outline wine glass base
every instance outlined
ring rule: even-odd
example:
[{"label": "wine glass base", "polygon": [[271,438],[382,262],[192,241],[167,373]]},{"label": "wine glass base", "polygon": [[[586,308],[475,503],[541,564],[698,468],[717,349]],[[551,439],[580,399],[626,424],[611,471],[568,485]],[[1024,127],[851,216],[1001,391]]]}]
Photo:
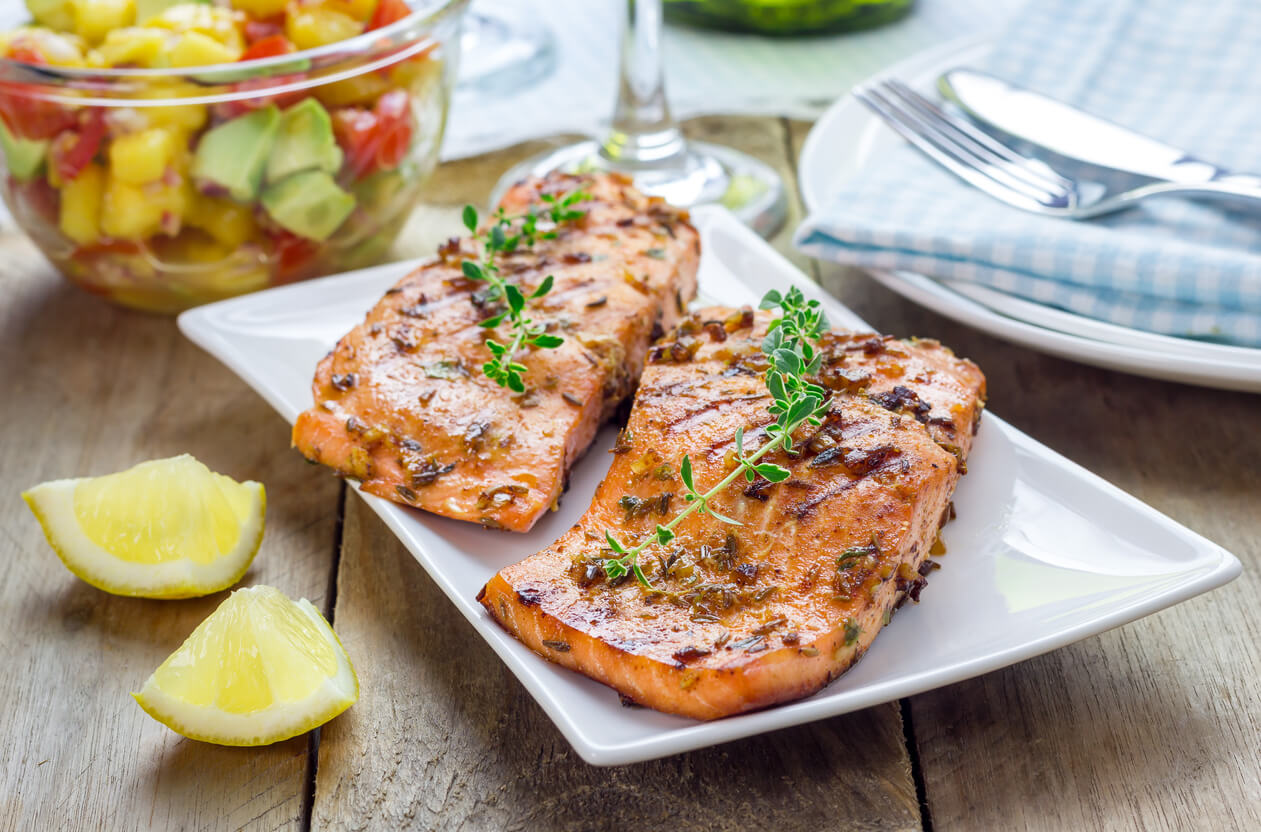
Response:
[{"label": "wine glass base", "polygon": [[537,83],[554,71],[556,64],[556,47],[554,34],[534,16],[510,3],[487,2],[479,0],[466,15],[460,41],[460,59],[456,96],[506,96]]},{"label": "wine glass base", "polygon": [[492,192],[491,207],[495,206],[510,187],[528,177],[541,177],[555,170],[570,172],[613,171],[629,175],[642,192],[662,197],[672,204],[686,209],[707,204],[722,204],[744,223],[764,237],[770,237],[782,227],[786,219],[786,194],[781,178],[770,166],[748,155],[725,146],[689,141],[680,157],[670,161],[637,165],[614,162],[601,153],[599,142],[585,141],[535,156],[517,164],[501,177]]}]

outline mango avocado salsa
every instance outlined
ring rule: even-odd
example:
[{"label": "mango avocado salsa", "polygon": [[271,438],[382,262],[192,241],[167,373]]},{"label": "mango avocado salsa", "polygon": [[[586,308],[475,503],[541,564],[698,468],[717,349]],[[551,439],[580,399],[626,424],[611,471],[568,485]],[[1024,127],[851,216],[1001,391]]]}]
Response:
[{"label": "mango avocado salsa", "polygon": [[[360,72],[329,72],[298,56],[277,70],[251,73],[249,64],[341,41],[398,22],[412,13],[404,0],[59,0],[26,0],[32,24],[0,35],[0,57],[34,67],[172,70],[145,76],[128,95],[107,106],[76,105],[77,91],[52,96],[37,83],[0,82],[0,146],[5,166],[4,196],[30,235],[69,277],[120,302],[160,311],[173,311],[236,293],[361,265],[365,253],[384,254],[435,155],[446,101],[439,43],[399,49],[400,58]],[[242,63],[241,79],[210,88],[198,86],[195,69]]]}]

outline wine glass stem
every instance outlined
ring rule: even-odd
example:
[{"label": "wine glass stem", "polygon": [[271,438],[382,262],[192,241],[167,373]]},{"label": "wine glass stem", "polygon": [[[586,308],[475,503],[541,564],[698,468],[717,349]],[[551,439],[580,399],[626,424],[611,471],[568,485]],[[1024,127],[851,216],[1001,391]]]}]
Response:
[{"label": "wine glass stem", "polygon": [[663,8],[662,0],[625,0],[626,24],[622,34],[618,96],[611,125],[600,146],[600,155],[615,167],[629,168],[666,164],[686,154],[685,139],[671,115],[664,87],[662,52]]}]

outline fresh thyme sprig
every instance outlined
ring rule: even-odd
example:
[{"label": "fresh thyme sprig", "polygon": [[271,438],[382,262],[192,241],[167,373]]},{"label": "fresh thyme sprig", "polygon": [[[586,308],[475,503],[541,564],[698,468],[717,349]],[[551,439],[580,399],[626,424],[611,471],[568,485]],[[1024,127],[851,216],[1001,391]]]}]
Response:
[{"label": "fresh thyme sprig", "polygon": [[808,379],[818,372],[821,356],[813,345],[828,328],[827,319],[818,301],[806,299],[795,286],[785,295],[773,290],[764,295],[759,308],[781,310],[781,315],[771,322],[761,348],[771,361],[764,379],[773,401],[768,410],[776,420],[764,428],[768,440],[752,453],[746,454],[744,428],[739,428],[735,433],[736,467],[703,495],[695,486],[691,458],[685,455],[680,466],[680,476],[686,490],[687,507],[666,524],[657,524],[655,531],[630,548],[605,529],[605,537],[609,548],[620,557],[605,559],[603,566],[608,579],[615,580],[631,572],[644,587],[653,588],[639,565],[639,555],[654,542],[664,546],[675,538],[675,529],[685,518],[698,511],[727,524],[740,525],[739,521],[716,512],[709,502],[743,474],[750,483],[760,476],[771,482],[781,482],[790,475],[788,469],[773,463],[763,463],[758,461],[779,447],[792,454],[792,434],[804,424],[819,425],[830,404],[823,388]]},{"label": "fresh thyme sprig", "polygon": [[523,215],[510,216],[500,207],[492,216],[493,222],[480,232],[478,211],[471,205],[466,205],[463,211],[463,223],[481,249],[481,261],[465,260],[460,267],[467,278],[489,284],[484,296],[487,303],[504,302],[503,310],[479,322],[479,326],[490,329],[507,319],[513,334],[506,344],[487,337],[485,343],[493,358],[482,366],[485,376],[519,394],[526,389],[522,375],[528,368],[514,360],[518,352],[528,347],[555,348],[563,344],[563,338],[547,333],[544,325],[533,322],[525,313],[527,302],[543,297],[552,289],[554,278],[548,275],[528,297],[514,284],[503,278],[496,260],[498,256],[514,252],[520,247],[532,248],[538,240],[556,239],[559,225],[580,219],[586,212],[574,206],[590,198],[586,190],[577,190],[562,196],[543,194],[541,215],[533,206]]}]

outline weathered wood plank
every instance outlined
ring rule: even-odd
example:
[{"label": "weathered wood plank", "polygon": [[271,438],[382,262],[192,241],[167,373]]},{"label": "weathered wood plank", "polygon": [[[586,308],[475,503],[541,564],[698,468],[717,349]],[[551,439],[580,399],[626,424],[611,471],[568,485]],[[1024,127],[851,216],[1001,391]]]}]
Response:
[{"label": "weathered wood plank", "polygon": [[[335,625],[358,668],[363,686],[361,703],[322,731],[313,823],[317,828],[633,829],[637,828],[744,829],[753,825],[775,829],[920,829],[919,811],[896,704],[666,760],[615,769],[596,769],[579,760],[540,709],[404,550],[357,498],[349,499],[346,513]],[[466,202],[480,204],[501,172],[536,145],[443,166],[429,188],[427,215],[410,233],[435,240],[458,229],[458,208]],[[772,163],[792,182],[787,133],[781,119],[702,119],[687,125],[689,135],[733,145]],[[794,193],[790,223],[772,243],[790,254],[790,231],[801,215]]]},{"label": "weathered wood plank", "polygon": [[347,500],[335,626],[359,672],[363,692],[359,704],[322,729],[313,828],[560,830],[616,829],[741,830],[750,828],[812,830],[833,828],[919,830],[918,810],[896,708],[879,708],[664,760],[612,769],[591,767],[579,759],[539,707],[387,529],[356,496]]},{"label": "weathered wood plank", "polygon": [[0,460],[7,484],[0,506],[0,626],[8,665],[0,680],[0,829],[134,829],[291,828],[301,825],[309,748],[304,737],[260,750],[222,748],[182,739],[144,714],[129,695],[226,595],[184,601],[150,601],[110,596],[79,581],[63,568],[18,495],[21,489],[47,479],[112,472],[146,459],[191,452],[215,470],[264,482],[268,492],[267,532],[259,555],[244,583],[268,583],[321,604],[329,584],[339,485],[288,450],[288,427],[244,384],[182,337],[172,320],[118,310],[65,284],[25,241],[7,233],[0,248],[0,350],[8,369],[6,395],[0,398],[0,423],[6,425]]},{"label": "weathered wood plank", "polygon": [[[1056,359],[1002,342],[909,303],[852,269],[823,265],[822,284],[878,329],[901,335],[933,335],[978,362],[989,376],[991,409],[1041,441],[1236,553],[1245,563],[1244,575],[1230,586],[1129,626],[989,675],[911,699],[912,717],[934,830],[997,828],[1111,830],[1116,829],[1255,828],[1261,824],[1261,713],[1261,629],[1255,612],[1261,554],[1261,445],[1255,431],[1261,420],[1261,398],[1142,379]],[[809,125],[789,124],[798,147]]]}]

